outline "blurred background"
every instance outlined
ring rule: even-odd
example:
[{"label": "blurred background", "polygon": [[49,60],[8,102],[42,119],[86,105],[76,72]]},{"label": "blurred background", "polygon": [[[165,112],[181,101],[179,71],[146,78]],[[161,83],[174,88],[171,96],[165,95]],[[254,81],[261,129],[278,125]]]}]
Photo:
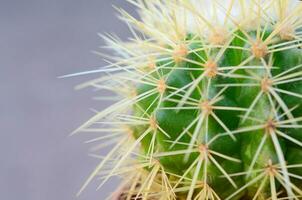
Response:
[{"label": "blurred background", "polygon": [[84,134],[68,137],[71,132],[94,114],[89,108],[100,110],[107,105],[91,98],[97,95],[93,90],[74,91],[73,87],[96,76],[93,75],[63,79],[56,78],[59,76],[76,72],[95,69],[106,64],[100,58],[90,52],[105,44],[96,34],[106,32],[115,33],[125,39],[130,35],[127,28],[117,17],[112,5],[120,6],[133,14],[133,8],[124,0],[7,0],[0,0],[0,125],[1,129],[0,150],[0,200],[71,200],[75,199],[84,200],[102,200],[115,189],[118,183],[114,182],[107,183],[104,188],[96,192],[97,183],[93,181],[80,197],[76,197],[77,192],[97,163],[97,159],[88,156],[89,146],[83,142],[90,137]]}]

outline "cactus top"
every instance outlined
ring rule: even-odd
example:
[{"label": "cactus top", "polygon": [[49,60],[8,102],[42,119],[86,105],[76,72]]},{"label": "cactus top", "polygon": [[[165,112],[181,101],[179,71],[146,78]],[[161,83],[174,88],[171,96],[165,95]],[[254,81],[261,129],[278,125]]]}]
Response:
[{"label": "cactus top", "polygon": [[76,74],[95,73],[105,73],[99,78],[83,84],[78,88],[89,87],[113,92],[115,103],[98,113],[76,131],[93,132],[100,135],[90,142],[104,141],[100,147],[113,146],[88,179],[82,189],[96,176],[100,178],[101,186],[112,176],[123,176],[124,199],[163,200],[185,199],[190,200],[212,200],[301,199],[302,193],[302,100],[302,3],[294,0],[228,0],[224,1],[180,0],[163,1],[159,0],[127,0],[139,9],[140,19],[135,18],[122,9],[118,9],[120,16],[128,25],[133,37],[126,42],[110,35],[102,36],[110,48],[115,50],[116,54],[103,55],[109,64],[102,69]]}]

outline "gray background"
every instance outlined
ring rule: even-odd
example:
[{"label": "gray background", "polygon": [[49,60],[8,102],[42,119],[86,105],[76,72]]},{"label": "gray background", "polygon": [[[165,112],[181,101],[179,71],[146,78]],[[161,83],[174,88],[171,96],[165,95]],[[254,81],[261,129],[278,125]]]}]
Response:
[{"label": "gray background", "polygon": [[69,200],[73,199],[86,200],[103,200],[108,193],[116,186],[115,182],[108,183],[103,189],[96,192],[97,183],[92,183],[82,196],[76,199],[75,195],[85,179],[97,164],[97,159],[88,157],[89,147],[82,142],[90,138],[86,135],[79,135],[68,138],[68,134],[94,114],[88,108],[102,109],[105,105],[90,98],[96,95],[92,90],[74,91],[72,87],[95,76],[88,76],[58,80],[58,76],[80,71],[89,70],[104,65],[101,59],[90,52],[103,44],[102,40],[97,36],[97,32],[113,32],[125,39],[129,33],[124,24],[117,19],[112,4],[120,6],[131,12],[133,10],[125,0],[6,0],[0,0],[0,132],[0,200]]}]

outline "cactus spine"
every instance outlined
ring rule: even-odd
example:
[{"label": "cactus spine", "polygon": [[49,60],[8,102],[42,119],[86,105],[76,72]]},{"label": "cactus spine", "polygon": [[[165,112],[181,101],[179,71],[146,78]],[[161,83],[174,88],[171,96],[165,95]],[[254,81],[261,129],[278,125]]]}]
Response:
[{"label": "cactus spine", "polygon": [[113,146],[111,151],[105,156],[84,185],[83,190],[94,177],[100,177],[100,187],[113,176],[123,176],[124,199],[163,200],[185,199],[190,200],[216,200],[298,199],[302,197],[302,122],[302,52],[301,48],[302,32],[302,4],[294,0],[237,0],[215,1],[175,0],[168,1],[156,0],[127,0],[138,8],[141,20],[136,19],[120,8],[120,18],[128,24],[134,37],[126,43],[112,36],[102,36],[111,48],[116,50],[116,55],[104,56],[110,65],[92,73],[106,73],[101,78],[85,83],[79,87],[94,87],[111,91],[120,98],[113,105],[98,113],[76,131],[98,132],[101,136],[91,142],[105,140],[104,144]]}]

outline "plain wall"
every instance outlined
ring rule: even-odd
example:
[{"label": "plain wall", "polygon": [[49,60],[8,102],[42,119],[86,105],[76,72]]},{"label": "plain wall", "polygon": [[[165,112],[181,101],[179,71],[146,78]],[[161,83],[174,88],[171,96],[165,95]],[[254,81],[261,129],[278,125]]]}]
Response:
[{"label": "plain wall", "polygon": [[106,184],[104,188],[96,192],[97,183],[93,182],[80,197],[74,197],[78,190],[99,161],[88,156],[90,146],[83,143],[92,136],[83,134],[67,137],[71,132],[93,115],[91,108],[100,110],[108,105],[101,102],[92,100],[93,96],[103,95],[92,90],[74,91],[74,86],[95,77],[95,75],[64,79],[57,79],[58,76],[76,72],[95,69],[106,64],[102,60],[91,52],[104,44],[96,33],[113,32],[125,39],[130,34],[126,26],[118,20],[112,5],[117,5],[133,13],[133,8],[124,0],[0,0],[0,132],[0,200],[103,200],[117,185],[115,181]]}]

